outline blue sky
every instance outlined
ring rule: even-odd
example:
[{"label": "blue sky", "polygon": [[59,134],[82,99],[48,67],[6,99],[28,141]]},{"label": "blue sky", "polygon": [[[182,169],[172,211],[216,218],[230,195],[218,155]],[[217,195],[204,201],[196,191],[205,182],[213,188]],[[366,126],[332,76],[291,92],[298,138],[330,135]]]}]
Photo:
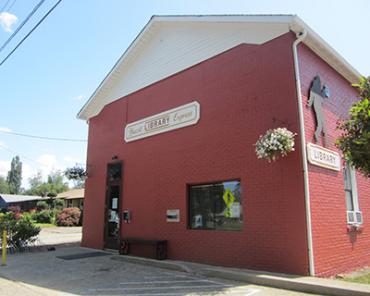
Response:
[{"label": "blue sky", "polygon": [[[309,1],[281,1],[191,0],[138,0],[134,1],[118,0],[80,0],[63,0],[60,4],[38,28],[0,68],[0,130],[51,137],[86,139],[88,126],[84,121],[76,119],[77,113],[116,61],[148,21],[152,15],[157,14],[297,14],[361,73],[366,76],[370,75],[370,40],[369,36],[370,20],[370,1],[313,0]],[[75,143],[37,140],[0,133],[0,175],[5,176],[9,168],[11,158],[18,153],[23,163],[23,185],[27,187],[27,179],[39,170],[45,175],[52,170],[63,169],[76,163],[84,163],[86,156],[86,143]],[[40,0],[16,0],[10,10],[0,11],[0,44],[1,46]],[[35,24],[58,0],[46,0],[40,9],[0,55],[1,60]],[[0,0],[0,10],[8,1]],[[15,1],[9,0],[8,7]]]}]

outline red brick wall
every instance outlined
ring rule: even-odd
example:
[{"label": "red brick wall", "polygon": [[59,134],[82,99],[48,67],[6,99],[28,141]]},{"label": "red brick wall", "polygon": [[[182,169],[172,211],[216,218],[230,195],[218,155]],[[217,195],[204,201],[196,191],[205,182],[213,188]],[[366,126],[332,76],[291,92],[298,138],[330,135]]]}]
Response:
[{"label": "red brick wall", "polygon": [[[241,45],[226,52],[132,94],[105,107],[99,115],[91,119],[89,125],[88,165],[89,175],[86,186],[85,212],[83,236],[83,246],[103,248],[103,232],[106,165],[114,154],[124,162],[123,193],[122,201],[124,209],[132,210],[132,223],[123,225],[121,232],[122,236],[134,236],[169,240],[168,258],[223,265],[301,274],[308,274],[308,265],[304,202],[299,143],[297,139],[297,151],[271,164],[256,157],[253,145],[261,134],[270,128],[285,126],[298,133],[298,123],[292,52],[290,48],[295,37],[290,33],[259,46]],[[187,229],[187,184],[208,182],[241,179],[244,230],[239,232],[196,230]],[[123,135],[126,124],[195,100],[201,104],[201,118],[197,125],[176,130],[129,143],[124,142]],[[166,209],[180,208],[181,223],[166,223]]]},{"label": "red brick wall", "polygon": [[[370,266],[370,182],[357,173],[357,181],[359,193],[359,201],[363,216],[364,223],[361,231],[353,232],[347,232],[346,209],[343,176],[342,172],[337,172],[309,164],[309,173],[314,251],[316,274],[322,276],[328,276],[347,271],[363,266]],[[299,50],[303,103],[305,115],[306,140],[314,144],[315,118],[313,110],[306,107],[311,83],[315,75],[320,75],[321,83],[329,86],[331,93],[330,98],[326,99],[323,105],[329,141],[327,148],[337,151],[334,143],[339,134],[336,128],[337,119],[346,117],[349,108],[356,98],[356,92],[346,80],[308,48],[302,45]],[[324,145],[320,141],[319,145]]]}]

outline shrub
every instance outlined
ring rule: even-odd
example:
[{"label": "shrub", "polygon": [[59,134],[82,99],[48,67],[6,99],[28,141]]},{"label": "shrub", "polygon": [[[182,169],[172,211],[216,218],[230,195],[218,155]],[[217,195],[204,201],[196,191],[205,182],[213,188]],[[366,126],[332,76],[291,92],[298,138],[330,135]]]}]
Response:
[{"label": "shrub", "polygon": [[8,206],[7,209],[7,211],[15,213],[17,213],[21,212],[21,210],[20,206]]},{"label": "shrub", "polygon": [[37,204],[37,210],[40,211],[46,210],[49,209],[49,206],[47,202],[45,201],[38,201]]},{"label": "shrub", "polygon": [[81,212],[79,208],[64,208],[57,217],[56,224],[59,226],[77,226],[80,224],[79,223]]},{"label": "shrub", "polygon": [[23,212],[21,215],[21,216],[30,220],[32,220],[32,214],[29,212]]},{"label": "shrub", "polygon": [[55,224],[56,224],[57,218],[60,213],[61,213],[62,209],[55,208],[51,211],[52,219],[52,223]]},{"label": "shrub", "polygon": [[18,206],[9,206],[8,208],[7,206],[7,211],[10,212],[14,213],[14,217],[17,221],[18,220],[21,218],[21,208]]},{"label": "shrub", "polygon": [[9,246],[17,249],[21,249],[25,247],[30,243],[34,242],[37,238],[37,236],[40,232],[40,228],[35,226],[28,217],[21,216],[18,220],[13,212],[9,212],[5,214],[0,214],[0,228],[1,234],[4,229],[8,229],[8,234],[7,238]]},{"label": "shrub", "polygon": [[64,201],[61,199],[55,199],[54,202],[54,208],[59,209],[63,209],[64,205]]},{"label": "shrub", "polygon": [[53,216],[51,211],[49,210],[42,210],[44,211],[36,212],[33,217],[34,219],[38,223],[52,223],[52,216]]}]

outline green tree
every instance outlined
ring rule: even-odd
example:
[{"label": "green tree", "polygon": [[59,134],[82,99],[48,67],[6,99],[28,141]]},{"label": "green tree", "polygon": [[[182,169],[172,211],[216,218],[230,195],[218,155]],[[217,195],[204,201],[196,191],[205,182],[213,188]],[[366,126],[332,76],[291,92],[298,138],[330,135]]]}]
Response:
[{"label": "green tree", "polygon": [[19,193],[21,188],[22,174],[22,163],[20,160],[19,156],[16,156],[12,159],[11,164],[11,168],[8,174],[7,178],[7,182],[9,186],[9,192],[12,194],[17,194]]},{"label": "green tree", "polygon": [[361,77],[359,84],[352,85],[359,90],[360,100],[352,105],[349,112],[349,119],[343,121],[338,124],[338,129],[342,132],[341,136],[337,139],[336,144],[342,151],[345,159],[350,162],[350,164],[362,173],[366,177],[370,178],[370,102],[369,104],[370,96],[370,78]]},{"label": "green tree", "polygon": [[67,184],[64,180],[63,173],[60,171],[54,171],[49,174],[47,178],[47,182],[43,182],[41,172],[39,172],[34,176],[29,179],[30,188],[25,193],[32,195],[47,196],[53,198],[59,193],[63,192],[69,189]]},{"label": "green tree", "polygon": [[41,195],[40,192],[39,187],[43,184],[42,175],[41,171],[38,171],[36,175],[32,176],[28,181],[29,181],[29,186],[30,186],[28,190],[26,190],[25,194],[30,195]]},{"label": "green tree", "polygon": [[42,184],[43,182],[42,178],[42,174],[41,171],[38,171],[33,177],[29,178],[29,181],[30,189],[35,188],[36,188]]},{"label": "green tree", "polygon": [[59,193],[63,192],[69,189],[68,185],[64,180],[64,176],[62,172],[60,171],[52,171],[48,176],[47,184],[48,192],[46,195],[50,197],[55,197]]},{"label": "green tree", "polygon": [[9,191],[9,186],[5,178],[1,176],[0,177],[0,193],[7,194],[11,193]]}]

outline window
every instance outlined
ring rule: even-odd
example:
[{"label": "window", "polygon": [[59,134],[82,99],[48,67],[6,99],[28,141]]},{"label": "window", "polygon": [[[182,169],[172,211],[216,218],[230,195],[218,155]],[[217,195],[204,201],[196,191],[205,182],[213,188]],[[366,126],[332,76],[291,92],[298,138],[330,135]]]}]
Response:
[{"label": "window", "polygon": [[230,181],[226,182],[191,186],[189,188],[189,228],[194,229],[221,230],[228,230],[235,231],[242,230],[242,206],[240,181]]},{"label": "window", "polygon": [[357,188],[355,171],[354,168],[349,165],[349,163],[346,163],[343,174],[344,176],[344,182],[345,196],[347,212],[347,223],[357,225],[362,224],[362,214],[359,205]]},{"label": "window", "polygon": [[114,164],[109,164],[108,167],[108,180],[111,182],[116,181],[121,179],[121,163],[118,163]]}]

